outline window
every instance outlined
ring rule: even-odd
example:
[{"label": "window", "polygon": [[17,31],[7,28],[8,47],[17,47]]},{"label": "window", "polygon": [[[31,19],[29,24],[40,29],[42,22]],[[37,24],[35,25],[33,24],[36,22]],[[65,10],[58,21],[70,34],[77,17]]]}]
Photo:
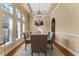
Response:
[{"label": "window", "polygon": [[[17,40],[20,39],[21,35],[21,21],[17,19],[16,22],[17,20],[16,24],[17,22],[16,27],[16,38]],[[20,19],[21,17],[20,12],[17,8],[15,13],[16,17]]]},{"label": "window", "polygon": [[20,39],[21,29],[21,25],[20,20],[17,20],[16,31],[16,36],[17,40]]},{"label": "window", "polygon": [[7,3],[3,3],[2,6],[3,9],[8,12],[12,14],[13,14],[13,9],[11,5]]},{"label": "window", "polygon": [[21,12],[17,9],[16,8],[16,13],[15,13],[18,18],[21,18],[20,13]]},{"label": "window", "polygon": [[4,36],[4,40],[6,43],[10,43],[12,40],[12,30],[13,24],[12,19],[8,16],[3,16],[3,26]]}]

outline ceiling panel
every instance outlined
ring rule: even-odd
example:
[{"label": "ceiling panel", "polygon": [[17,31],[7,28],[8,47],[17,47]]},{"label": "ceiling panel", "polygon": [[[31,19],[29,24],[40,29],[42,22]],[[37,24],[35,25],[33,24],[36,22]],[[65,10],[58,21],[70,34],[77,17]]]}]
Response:
[{"label": "ceiling panel", "polygon": [[39,11],[40,8],[40,11],[48,11],[49,8],[51,4],[49,3],[30,3],[30,5],[32,9],[32,11]]},{"label": "ceiling panel", "polygon": [[30,6],[32,10],[32,12],[38,12],[39,11],[43,12],[46,11],[47,13],[51,4],[49,3],[30,3]]},{"label": "ceiling panel", "polygon": [[[35,14],[39,11],[41,11],[42,14],[48,14],[50,10],[50,7],[52,10],[53,7],[56,7],[55,3],[29,3],[30,6],[33,14]],[[51,6],[53,6],[52,9]]]}]

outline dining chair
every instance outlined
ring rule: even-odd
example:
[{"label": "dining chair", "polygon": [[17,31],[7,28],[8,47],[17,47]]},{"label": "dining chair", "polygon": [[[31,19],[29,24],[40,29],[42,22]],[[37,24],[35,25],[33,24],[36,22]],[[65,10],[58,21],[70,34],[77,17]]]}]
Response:
[{"label": "dining chair", "polygon": [[29,44],[31,42],[29,38],[28,40],[29,36],[28,33],[23,33],[25,45],[25,51],[28,43]]},{"label": "dining chair", "polygon": [[53,32],[48,32],[48,40],[47,41],[50,47],[53,49],[52,42],[53,44]]}]

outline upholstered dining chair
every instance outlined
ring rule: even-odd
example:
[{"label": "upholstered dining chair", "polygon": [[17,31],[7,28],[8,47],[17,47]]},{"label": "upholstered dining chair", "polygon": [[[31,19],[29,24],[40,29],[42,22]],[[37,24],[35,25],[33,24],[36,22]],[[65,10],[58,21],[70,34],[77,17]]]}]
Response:
[{"label": "upholstered dining chair", "polygon": [[48,32],[48,40],[47,41],[50,47],[53,49],[52,42],[53,44],[53,32]]},{"label": "upholstered dining chair", "polygon": [[31,47],[32,51],[31,49],[31,53],[33,56],[33,52],[44,53],[45,53],[46,56],[47,54],[47,35],[31,35],[30,39],[31,37]]},{"label": "upholstered dining chair", "polygon": [[29,38],[28,40],[29,36],[28,33],[23,33],[25,45],[25,51],[28,43],[29,44],[31,42]]}]

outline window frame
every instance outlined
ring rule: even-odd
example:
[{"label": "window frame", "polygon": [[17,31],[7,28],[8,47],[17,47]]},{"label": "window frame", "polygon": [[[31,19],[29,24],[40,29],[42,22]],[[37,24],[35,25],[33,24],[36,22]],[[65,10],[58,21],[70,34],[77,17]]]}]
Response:
[{"label": "window frame", "polygon": [[13,14],[13,6],[12,8],[11,4],[7,3],[3,3],[2,6],[3,10],[12,14]]},{"label": "window frame", "polygon": [[[4,15],[1,17],[5,18],[3,17],[8,17],[7,21],[8,19],[8,28],[5,28],[4,29],[5,23],[4,25],[5,21],[4,23],[5,20],[2,19],[3,23],[3,27],[4,35],[4,41],[6,41],[5,43],[5,45],[7,45],[11,43],[12,43],[12,35],[13,29],[12,31],[13,25],[13,20],[10,16]],[[8,31],[8,40],[7,42],[5,39],[5,30],[7,29]]]},{"label": "window frame", "polygon": [[[18,18],[16,21],[16,40],[19,40],[21,37],[21,22]],[[19,27],[19,28],[18,29],[18,27]]]}]

